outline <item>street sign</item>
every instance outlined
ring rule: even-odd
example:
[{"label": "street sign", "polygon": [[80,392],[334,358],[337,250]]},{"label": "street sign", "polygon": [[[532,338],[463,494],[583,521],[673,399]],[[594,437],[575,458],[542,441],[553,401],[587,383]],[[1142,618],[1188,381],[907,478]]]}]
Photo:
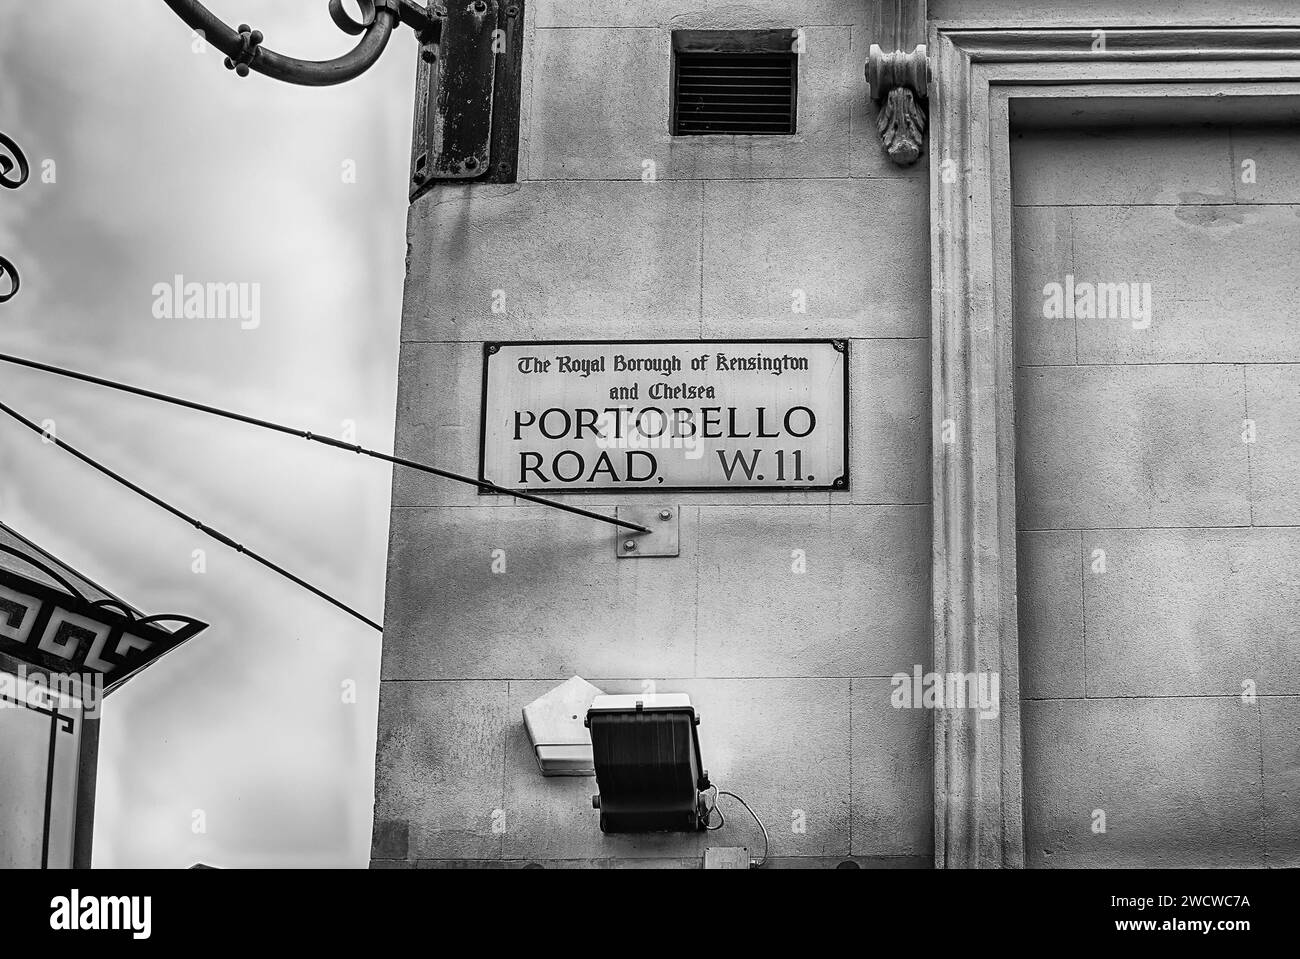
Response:
[{"label": "street sign", "polygon": [[485,347],[480,478],[504,487],[531,492],[643,492],[716,489],[840,490],[848,489],[848,346],[845,340],[545,342],[488,343]]}]

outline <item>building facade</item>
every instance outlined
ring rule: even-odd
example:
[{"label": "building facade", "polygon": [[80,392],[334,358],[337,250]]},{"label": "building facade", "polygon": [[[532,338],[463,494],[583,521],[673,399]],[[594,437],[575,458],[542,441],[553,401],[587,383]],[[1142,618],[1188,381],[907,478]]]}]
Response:
[{"label": "building facade", "polygon": [[[1299,13],[1269,0],[1233,7],[1190,0],[1168,14],[1124,4],[962,0],[712,4],[534,0],[523,7],[517,162],[500,183],[451,179],[422,186],[411,204],[395,453],[468,474],[485,454],[488,357],[503,345],[530,343],[547,357],[576,343],[695,342],[705,354],[745,341],[846,343],[845,487],[556,490],[552,498],[604,514],[636,508],[673,512],[678,554],[629,559],[609,525],[405,470],[395,474],[377,749],[373,865],[700,866],[706,848],[764,845],[742,807],[725,805],[725,832],[602,834],[590,777],[541,777],[521,709],[576,673],[606,693],[686,692],[701,713],[700,750],[713,782],[745,798],[766,827],[774,867],[1300,865],[1300,325],[1291,308],[1300,274]],[[682,132],[684,55],[702,35],[735,52],[779,34],[793,56],[793,132]],[[749,122],[775,113],[762,69],[718,100]],[[747,67],[705,59],[704,79],[731,81]],[[898,56],[863,78],[871,43]],[[952,702],[953,676],[969,681],[970,702]],[[902,79],[921,43],[921,85]]]}]

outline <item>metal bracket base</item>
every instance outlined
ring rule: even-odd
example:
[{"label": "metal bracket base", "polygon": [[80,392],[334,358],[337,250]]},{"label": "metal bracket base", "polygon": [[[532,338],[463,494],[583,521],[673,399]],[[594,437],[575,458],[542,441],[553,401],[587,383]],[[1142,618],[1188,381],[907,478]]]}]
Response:
[{"label": "metal bracket base", "polygon": [[486,182],[491,183],[517,183],[517,170],[524,34],[524,0],[467,0],[455,3],[439,0],[430,3],[430,16],[439,28],[421,33],[421,54],[418,64],[410,191],[411,201],[438,183]]},{"label": "metal bracket base", "polygon": [[675,557],[680,555],[679,508],[675,506],[646,507],[638,506],[618,506],[615,512],[617,518],[626,520],[649,528],[651,533],[641,533],[618,530],[615,537],[616,557],[622,559],[649,557]]}]

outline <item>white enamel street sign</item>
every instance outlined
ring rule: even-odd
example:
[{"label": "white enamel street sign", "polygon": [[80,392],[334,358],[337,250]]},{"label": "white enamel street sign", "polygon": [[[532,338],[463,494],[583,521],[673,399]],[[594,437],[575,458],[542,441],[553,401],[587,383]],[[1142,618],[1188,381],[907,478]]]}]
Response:
[{"label": "white enamel street sign", "polygon": [[480,477],[499,486],[531,492],[624,492],[705,489],[843,490],[848,488],[847,341],[840,340],[547,342],[488,343],[485,347]]}]

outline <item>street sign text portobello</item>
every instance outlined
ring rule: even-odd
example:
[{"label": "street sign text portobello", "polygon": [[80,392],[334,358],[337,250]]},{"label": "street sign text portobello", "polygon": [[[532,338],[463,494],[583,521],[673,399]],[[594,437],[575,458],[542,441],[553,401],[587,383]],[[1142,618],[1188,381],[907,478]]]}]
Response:
[{"label": "street sign text portobello", "polygon": [[793,340],[785,341],[667,341],[491,343],[485,350],[481,478],[505,487],[538,492],[576,492],[730,488],[847,489],[847,342],[840,340]]}]

